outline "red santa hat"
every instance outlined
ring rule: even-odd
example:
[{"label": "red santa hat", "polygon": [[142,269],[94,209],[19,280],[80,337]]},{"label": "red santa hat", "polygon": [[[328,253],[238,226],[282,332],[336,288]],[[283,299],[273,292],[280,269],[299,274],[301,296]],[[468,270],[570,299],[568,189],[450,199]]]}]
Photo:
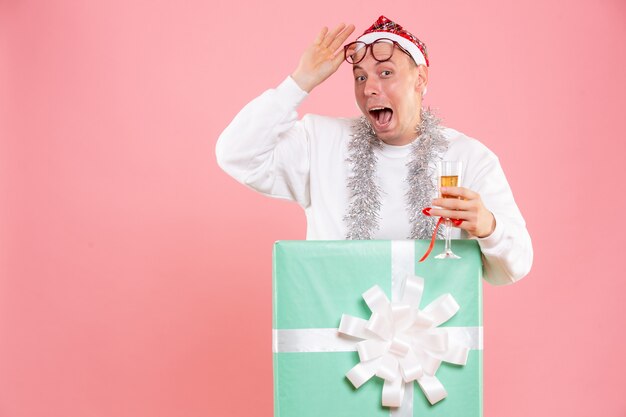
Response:
[{"label": "red santa hat", "polygon": [[365,31],[357,40],[368,44],[373,42],[378,39],[387,38],[397,42],[410,53],[417,65],[423,64],[429,67],[429,62],[427,52],[426,45],[413,35],[398,24],[381,15],[372,26]]}]

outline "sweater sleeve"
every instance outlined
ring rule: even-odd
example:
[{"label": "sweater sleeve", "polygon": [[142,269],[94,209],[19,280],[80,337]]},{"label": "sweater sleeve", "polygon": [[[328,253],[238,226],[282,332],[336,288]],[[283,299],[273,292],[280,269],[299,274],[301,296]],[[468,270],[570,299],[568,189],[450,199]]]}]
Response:
[{"label": "sweater sleeve", "polygon": [[237,115],[219,137],[216,147],[217,164],[227,173],[241,183],[261,193],[271,196],[296,201],[305,208],[310,204],[309,182],[310,152],[307,134],[304,128],[304,122],[298,120],[297,107],[307,97],[307,93],[300,89],[291,77],[287,77],[277,88],[268,90],[247,104]]},{"label": "sweater sleeve", "polygon": [[475,191],[479,193],[486,208],[492,212],[496,221],[496,227],[492,234],[484,238],[477,238],[483,254],[485,280],[495,285],[510,284],[524,277],[530,270],[533,260],[533,250],[530,236],[528,232],[522,215],[515,202],[509,185],[497,157],[491,153],[488,157],[484,159],[476,178],[470,186]]}]

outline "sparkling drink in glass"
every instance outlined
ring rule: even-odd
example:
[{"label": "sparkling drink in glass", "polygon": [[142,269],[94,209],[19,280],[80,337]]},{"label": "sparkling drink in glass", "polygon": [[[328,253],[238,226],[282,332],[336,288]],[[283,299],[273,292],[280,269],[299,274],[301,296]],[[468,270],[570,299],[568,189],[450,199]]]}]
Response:
[{"label": "sparkling drink in glass", "polygon": [[[441,187],[458,187],[462,185],[461,181],[462,163],[459,161],[440,161],[438,165],[438,178],[440,194],[441,198],[461,198],[445,194],[441,192]],[[460,257],[452,252],[451,247],[451,240],[452,222],[450,218],[446,218],[444,222],[445,226],[445,247],[443,252],[435,257],[437,259],[460,259]]]}]

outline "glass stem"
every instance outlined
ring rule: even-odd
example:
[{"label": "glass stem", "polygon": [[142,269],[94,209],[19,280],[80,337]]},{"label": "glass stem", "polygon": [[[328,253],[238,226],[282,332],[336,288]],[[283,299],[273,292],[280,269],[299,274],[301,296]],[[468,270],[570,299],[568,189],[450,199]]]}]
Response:
[{"label": "glass stem", "polygon": [[444,252],[446,253],[450,253],[451,251],[451,220],[447,218],[446,218],[444,223],[446,227],[445,236],[445,248]]}]

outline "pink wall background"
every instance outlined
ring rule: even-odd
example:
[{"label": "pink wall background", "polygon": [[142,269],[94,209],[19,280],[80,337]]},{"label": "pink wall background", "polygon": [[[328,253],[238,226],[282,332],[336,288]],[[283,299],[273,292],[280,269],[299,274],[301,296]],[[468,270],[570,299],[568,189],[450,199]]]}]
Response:
[{"label": "pink wall background", "polygon": [[[300,53],[322,26],[352,21],[360,33],[383,13],[418,34],[429,46],[432,64],[427,104],[437,108],[445,123],[481,140],[499,155],[534,240],[535,264],[530,276],[510,287],[485,287],[485,416],[626,416],[626,357],[623,259],[626,255],[623,239],[624,113],[626,106],[626,5],[623,0],[529,1],[517,2],[455,0],[383,3],[367,0],[300,2],[274,0],[266,2],[192,1],[35,1],[3,0],[0,11],[0,417],[141,416],[270,416],[272,412],[271,323],[271,249],[275,239],[303,239],[306,221],[298,206],[257,195],[234,182],[217,168],[213,149],[218,135],[247,100],[278,83],[295,68]],[[348,66],[311,94],[301,111],[334,115],[356,115]]]}]

